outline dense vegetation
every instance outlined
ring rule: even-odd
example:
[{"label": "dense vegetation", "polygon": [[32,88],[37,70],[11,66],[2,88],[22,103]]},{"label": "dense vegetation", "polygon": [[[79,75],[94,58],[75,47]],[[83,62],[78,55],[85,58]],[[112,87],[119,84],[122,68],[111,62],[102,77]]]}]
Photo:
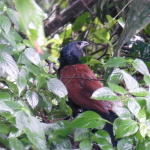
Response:
[{"label": "dense vegetation", "polygon": [[[146,150],[150,150],[150,75],[149,71],[150,65],[149,61],[150,59],[150,23],[149,25],[150,4],[150,0],[124,0],[120,1],[110,0],[70,0],[66,1],[60,0],[35,0],[13,0],[4,0],[0,2],[0,149],[24,150],[25,149],[41,150],[54,149],[75,149],[79,148],[83,150],[98,149],[98,147],[104,150],[113,150],[109,135],[103,128],[106,120],[102,119],[97,113],[91,111],[87,111],[80,114],[75,118],[72,117],[72,111],[70,107],[66,105],[67,97],[67,90],[60,80],[57,79],[57,70],[59,65],[57,60],[62,47],[73,40],[82,40],[90,42],[90,46],[84,51],[84,56],[81,61],[89,66],[103,83],[104,87],[94,92],[92,97],[98,100],[107,100],[111,101],[122,100],[124,107],[114,106],[114,109],[119,117],[113,124],[115,136],[120,139],[117,146],[118,150],[142,149]],[[91,132],[92,129],[98,129],[95,133]]]}]

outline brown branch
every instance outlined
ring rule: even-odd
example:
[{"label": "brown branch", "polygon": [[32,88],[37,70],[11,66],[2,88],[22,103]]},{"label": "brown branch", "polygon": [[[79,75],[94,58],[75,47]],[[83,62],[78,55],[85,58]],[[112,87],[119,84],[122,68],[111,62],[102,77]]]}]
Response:
[{"label": "brown branch", "polygon": [[87,10],[89,11],[90,6],[91,7],[99,1],[97,0],[78,0],[76,1],[62,13],[55,18],[51,21],[45,24],[45,28],[44,26],[45,31],[45,35],[48,36],[52,33],[53,33],[59,29],[61,27],[62,27],[69,22],[70,22],[74,21],[77,17]]},{"label": "brown branch", "polygon": [[104,79],[96,78],[98,79],[92,79],[81,77],[62,77],[59,79],[81,79],[91,81],[104,81]]}]

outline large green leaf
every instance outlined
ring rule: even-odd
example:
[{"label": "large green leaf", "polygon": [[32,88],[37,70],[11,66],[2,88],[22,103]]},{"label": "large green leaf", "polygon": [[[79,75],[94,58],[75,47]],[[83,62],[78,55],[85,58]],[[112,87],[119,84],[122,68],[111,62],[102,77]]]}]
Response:
[{"label": "large green leaf", "polygon": [[[19,14],[20,19],[24,28],[26,34],[31,41],[34,45],[36,41],[40,46],[44,45],[44,35],[43,24],[43,20],[44,14],[41,8],[36,4],[34,0],[24,0],[26,1],[19,0],[15,0],[16,8]],[[28,16],[27,14],[28,11]]]},{"label": "large green leaf", "polygon": [[87,129],[77,128],[74,133],[74,140],[76,141],[80,141],[85,139],[89,139],[90,137],[90,133],[89,129]]},{"label": "large green leaf", "polygon": [[148,94],[148,91],[145,89],[141,87],[137,88],[133,89],[128,91],[135,96],[144,97]]},{"label": "large green leaf", "polygon": [[94,112],[90,111],[87,111],[85,112],[80,115],[75,119],[73,121],[70,126],[70,127],[77,128],[95,128],[101,126],[103,126],[104,125],[106,120],[105,120],[98,114]]},{"label": "large green leaf", "polygon": [[121,67],[126,66],[126,60],[124,58],[120,57],[115,57],[113,58],[106,62],[108,63],[104,64],[108,67]]},{"label": "large green leaf", "polygon": [[133,148],[133,139],[129,138],[124,138],[120,140],[119,141],[117,145],[118,150],[132,150]]},{"label": "large green leaf", "polygon": [[23,111],[18,111],[16,114],[16,125],[18,128],[23,130],[23,131],[27,136],[30,141],[36,148],[36,149],[41,150],[47,150],[45,135],[44,128],[43,126],[38,119],[32,116],[29,116],[22,112]]},{"label": "large green leaf", "polygon": [[137,99],[131,98],[129,99],[128,100],[128,104],[127,105],[129,109],[132,113],[133,114],[138,118],[138,114],[141,108],[139,104],[136,100]]},{"label": "large green leaf", "polygon": [[67,90],[65,86],[59,79],[55,78],[50,78],[49,80],[48,78],[47,84],[48,90],[52,92],[60,97],[64,97],[68,94]]},{"label": "large green leaf", "polygon": [[149,71],[147,67],[144,62],[140,59],[135,59],[132,64],[134,68],[142,74],[145,75],[150,75],[149,72]]},{"label": "large green leaf", "polygon": [[118,98],[118,97],[110,88],[106,87],[101,87],[103,88],[100,88],[93,93],[91,98],[98,100],[105,100],[110,101],[114,101],[120,98]]},{"label": "large green leaf", "polygon": [[110,135],[105,131],[104,130],[100,130],[98,131],[94,134],[92,138],[94,142],[98,143],[98,144],[102,150],[114,150],[114,148],[112,147]]},{"label": "large green leaf", "polygon": [[84,139],[86,140],[81,141],[79,145],[80,149],[81,150],[91,150],[92,148],[92,142],[88,139]]},{"label": "large green leaf", "polygon": [[9,143],[10,149],[15,150],[24,150],[25,148],[23,144],[22,145],[21,141],[16,138],[9,138]]},{"label": "large green leaf", "polygon": [[11,23],[9,18],[5,16],[1,15],[0,16],[0,24],[1,28],[5,31],[6,35],[8,33],[11,27]]},{"label": "large green leaf", "polygon": [[8,8],[6,11],[6,12],[10,19],[13,23],[14,24],[18,27],[20,26],[19,18],[18,14],[15,10]]},{"label": "large green leaf", "polygon": [[38,52],[34,51],[36,50],[32,48],[28,48],[24,50],[26,51],[24,52],[26,57],[34,64],[37,65],[41,65],[41,60],[39,55]]},{"label": "large green leaf", "polygon": [[12,57],[12,56],[5,52],[1,52],[0,55],[0,68],[3,70],[14,79],[17,79],[19,71],[18,67],[16,63]]},{"label": "large green leaf", "polygon": [[116,133],[116,138],[121,138],[132,135],[138,131],[138,123],[136,121],[129,119],[125,119],[124,121],[123,119],[116,130],[115,135]]},{"label": "large green leaf", "polygon": [[19,96],[23,90],[24,90],[27,85],[27,81],[26,77],[21,74],[19,74],[19,75],[16,82],[17,84],[17,85],[19,92]]},{"label": "large green leaf", "polygon": [[34,108],[36,107],[39,101],[39,98],[37,93],[33,91],[29,90],[26,92],[26,98],[31,107]]},{"label": "large green leaf", "polygon": [[111,89],[112,90],[117,93],[122,94],[126,94],[127,92],[124,88],[116,84],[108,82],[108,84]]},{"label": "large green leaf", "polygon": [[121,70],[123,77],[123,78],[128,89],[131,90],[138,88],[139,88],[139,85],[137,81],[129,74],[123,70]]}]

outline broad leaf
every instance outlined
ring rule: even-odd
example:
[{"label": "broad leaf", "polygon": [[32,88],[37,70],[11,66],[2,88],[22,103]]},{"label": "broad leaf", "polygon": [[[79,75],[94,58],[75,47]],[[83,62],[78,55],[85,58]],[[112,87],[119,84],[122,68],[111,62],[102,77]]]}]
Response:
[{"label": "broad leaf", "polygon": [[21,141],[16,138],[9,138],[9,143],[10,149],[15,150],[24,150],[25,148],[21,142]]},{"label": "broad leaf", "polygon": [[24,52],[26,57],[34,64],[37,65],[41,65],[41,60],[38,52],[36,51],[34,51],[36,50],[32,48],[28,48],[24,50],[26,51]]},{"label": "broad leaf", "polygon": [[124,119],[126,120],[122,120],[118,127],[116,131],[116,138],[120,138],[132,135],[138,131],[138,123],[136,121],[129,119]]},{"label": "broad leaf", "polygon": [[140,59],[135,59],[132,64],[134,68],[142,74],[145,75],[150,75],[147,67],[144,62]]},{"label": "broad leaf", "polygon": [[138,114],[141,108],[139,104],[134,98],[130,98],[129,100],[128,98],[128,104],[127,105],[130,111],[134,114],[136,118],[138,118]]},{"label": "broad leaf", "polygon": [[131,90],[138,88],[139,88],[139,85],[137,81],[129,74],[123,70],[120,72],[122,72],[123,78],[128,89]]},{"label": "broad leaf", "polygon": [[116,84],[108,82],[108,84],[111,89],[112,90],[117,93],[122,94],[126,94],[127,92],[124,88]]},{"label": "broad leaf", "polygon": [[91,150],[92,148],[92,142],[88,139],[84,139],[86,140],[81,141],[79,145],[80,149],[81,150]]},{"label": "broad leaf", "polygon": [[120,140],[119,141],[117,145],[118,150],[132,150],[133,148],[133,139],[129,138],[124,138]]},{"label": "broad leaf", "polygon": [[95,128],[101,126],[103,126],[104,125],[106,120],[105,120],[98,114],[94,112],[91,111],[87,111],[85,112],[80,115],[74,120],[73,121],[70,126],[70,127],[77,128]]},{"label": "broad leaf", "polygon": [[1,15],[0,16],[0,24],[1,28],[5,31],[6,35],[8,33],[11,27],[11,23],[9,18],[5,16]]},{"label": "broad leaf", "polygon": [[2,70],[3,70],[14,79],[16,79],[18,77],[18,73],[19,73],[18,67],[16,63],[12,57],[12,56],[5,52],[1,52],[0,55],[0,68],[2,68]]},{"label": "broad leaf", "polygon": [[91,98],[98,100],[105,100],[110,101],[114,101],[120,98],[116,97],[118,96],[109,88],[107,87],[101,87],[103,88],[100,88],[93,93]]},{"label": "broad leaf", "polygon": [[134,88],[136,89],[129,90],[130,93],[136,96],[143,97],[144,97],[148,94],[148,90],[147,92],[144,88],[140,87],[138,88]]},{"label": "broad leaf", "polygon": [[146,84],[150,87],[150,75],[144,75],[144,80]]},{"label": "broad leaf", "polygon": [[126,66],[126,60],[124,58],[120,57],[115,57],[113,58],[106,62],[108,63],[104,64],[108,67],[121,67]]},{"label": "broad leaf", "polygon": [[68,94],[67,90],[65,86],[59,79],[55,78],[52,78],[48,80],[47,83],[48,90],[52,92],[60,97],[64,97]]},{"label": "broad leaf", "polygon": [[89,129],[85,129],[77,128],[74,133],[74,140],[77,141],[81,141],[85,139],[89,139],[90,137],[90,133]]},{"label": "broad leaf", "polygon": [[28,90],[26,93],[26,97],[28,102],[32,108],[35,108],[37,105],[39,101],[39,98],[36,92]]},{"label": "broad leaf", "polygon": [[110,135],[105,131],[104,130],[100,130],[98,131],[92,136],[92,140],[97,143],[98,143],[98,144],[102,150],[114,150],[114,148],[112,147]]},{"label": "broad leaf", "polygon": [[0,101],[4,101],[7,100],[7,101],[11,100],[11,95],[7,92],[0,92]]}]

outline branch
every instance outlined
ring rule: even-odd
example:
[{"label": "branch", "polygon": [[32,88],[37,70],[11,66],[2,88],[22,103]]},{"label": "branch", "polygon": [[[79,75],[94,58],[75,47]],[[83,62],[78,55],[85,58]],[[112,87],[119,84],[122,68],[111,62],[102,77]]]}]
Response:
[{"label": "branch", "polygon": [[[97,0],[78,0],[75,2],[63,12],[51,21],[45,24],[45,28],[44,26],[45,31],[45,35],[48,36],[52,33],[56,31],[61,27],[62,27],[69,22],[72,22],[73,21],[80,15],[84,12],[88,10],[91,14],[91,10],[89,8],[91,7],[99,1]],[[93,13],[92,14],[93,16]]]}]

